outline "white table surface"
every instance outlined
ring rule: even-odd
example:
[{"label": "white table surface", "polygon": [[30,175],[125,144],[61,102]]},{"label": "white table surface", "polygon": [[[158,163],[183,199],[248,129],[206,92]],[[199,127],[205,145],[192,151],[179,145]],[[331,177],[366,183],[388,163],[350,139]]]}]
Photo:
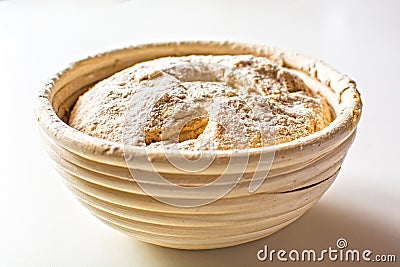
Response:
[{"label": "white table surface", "polygon": [[[53,2],[35,4],[25,1],[0,1],[0,110],[1,135],[0,226],[0,266],[255,266],[273,266],[268,262],[258,262],[255,253],[265,245],[277,249],[319,249],[334,246],[338,238],[346,238],[350,248],[369,248],[376,253],[397,255],[397,263],[376,263],[370,266],[399,266],[400,258],[400,148],[398,140],[400,131],[398,115],[400,104],[400,1],[394,1],[234,1],[203,0],[199,1],[109,1],[82,4]],[[96,53],[133,44],[161,41],[198,40],[234,40],[265,43],[297,51],[321,59],[355,79],[362,94],[364,109],[357,137],[347,157],[337,180],[318,204],[299,220],[272,236],[247,244],[230,248],[205,251],[183,251],[159,247],[139,242],[116,231],[101,223],[77,202],[50,165],[39,136],[32,105],[34,93],[48,78],[71,62]],[[325,262],[325,266],[343,266],[344,263]],[[299,266],[298,262],[286,265]]]}]

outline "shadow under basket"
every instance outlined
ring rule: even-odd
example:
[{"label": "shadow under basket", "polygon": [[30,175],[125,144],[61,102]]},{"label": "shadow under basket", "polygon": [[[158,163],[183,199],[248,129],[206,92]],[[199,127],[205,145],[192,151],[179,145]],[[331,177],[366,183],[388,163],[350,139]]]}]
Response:
[{"label": "shadow under basket", "polygon": [[[176,42],[135,46],[104,53],[74,63],[40,89],[36,97],[35,110],[46,147],[53,164],[77,199],[99,219],[114,228],[143,241],[163,246],[184,249],[207,249],[233,246],[265,237],[277,231],[299,218],[318,201],[337,176],[345,156],[354,139],[357,125],[361,114],[361,103],[359,94],[353,81],[320,61],[291,52],[261,45],[226,42]],[[137,183],[142,177],[132,177],[124,156],[137,156],[144,151],[136,147],[125,147],[121,144],[89,136],[67,125],[69,113],[78,97],[95,83],[123,69],[140,62],[167,56],[194,55],[230,55],[249,54],[265,57],[299,74],[309,86],[327,99],[336,117],[327,127],[320,131],[303,138],[274,146],[275,157],[267,177],[256,191],[250,194],[248,190],[251,178],[258,171],[257,160],[264,153],[270,153],[271,147],[249,149],[247,171],[231,192],[210,204],[194,207],[182,207],[165,204],[146,194]],[[215,163],[205,171],[189,177],[176,170],[165,156],[154,154],[152,158],[159,172],[166,175],[175,185],[196,186],[209,183],[223,171],[218,167],[228,162],[232,154],[226,151],[216,154]],[[169,188],[160,188],[160,194],[171,199],[189,198],[194,196],[178,194]],[[152,171],[143,167],[143,172]]]}]

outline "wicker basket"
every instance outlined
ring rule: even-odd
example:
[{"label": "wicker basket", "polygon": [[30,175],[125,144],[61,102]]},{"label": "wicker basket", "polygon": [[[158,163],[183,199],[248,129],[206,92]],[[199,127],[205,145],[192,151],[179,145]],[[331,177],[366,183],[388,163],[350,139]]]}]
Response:
[{"label": "wicker basket", "polygon": [[[355,137],[356,127],[360,117],[362,104],[354,82],[321,62],[295,53],[272,48],[268,46],[226,42],[180,42],[134,46],[101,54],[75,63],[60,73],[40,90],[36,98],[36,115],[52,162],[78,200],[103,222],[142,241],[169,247],[187,249],[207,249],[231,246],[262,238],[275,232],[296,220],[315,204],[334,181],[346,154]],[[72,128],[65,123],[76,100],[92,84],[136,63],[165,56],[182,56],[191,54],[207,55],[228,54],[250,54],[266,57],[298,73],[312,89],[320,92],[328,101],[336,115],[334,121],[324,129],[309,136],[273,147],[251,149],[246,173],[232,191],[216,201],[199,207],[178,207],[165,204],[144,193],[135,181],[142,177],[132,177],[123,155],[136,156],[144,151],[135,147],[130,147],[89,136]],[[217,166],[230,160],[231,153],[226,151],[215,155],[218,164],[204,172],[189,178],[175,169],[163,155],[152,155],[158,171],[168,176],[173,183],[188,186],[197,186],[212,181],[221,170]],[[268,176],[256,192],[249,193],[248,188],[251,176],[258,171],[255,161],[264,153],[269,153],[272,148],[275,152],[275,158]],[[167,189],[161,192],[172,199],[189,197]]]}]

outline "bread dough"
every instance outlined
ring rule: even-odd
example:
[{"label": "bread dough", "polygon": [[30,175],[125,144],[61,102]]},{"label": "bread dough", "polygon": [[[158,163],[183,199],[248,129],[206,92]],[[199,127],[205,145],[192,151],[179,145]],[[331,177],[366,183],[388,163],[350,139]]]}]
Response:
[{"label": "bread dough", "polygon": [[311,90],[295,73],[264,58],[250,55],[201,56],[167,57],[139,63],[97,83],[79,98],[71,113],[69,125],[91,136],[131,145],[191,150],[210,149],[227,150],[259,147],[283,143],[309,135],[326,127],[333,120],[330,108],[325,99]]}]

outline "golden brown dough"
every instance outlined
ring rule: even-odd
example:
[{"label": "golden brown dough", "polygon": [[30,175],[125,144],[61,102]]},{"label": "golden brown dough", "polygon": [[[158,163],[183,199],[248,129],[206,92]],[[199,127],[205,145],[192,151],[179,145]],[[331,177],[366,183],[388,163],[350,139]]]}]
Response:
[{"label": "golden brown dough", "polygon": [[259,147],[291,141],[311,134],[322,129],[330,123],[332,118],[329,106],[323,97],[313,93],[298,76],[287,69],[273,63],[265,58],[248,55],[230,56],[195,56],[162,58],[137,64],[99,82],[79,98],[69,118],[69,125],[89,135],[117,142],[133,145],[193,150],[216,148],[221,150]]}]

